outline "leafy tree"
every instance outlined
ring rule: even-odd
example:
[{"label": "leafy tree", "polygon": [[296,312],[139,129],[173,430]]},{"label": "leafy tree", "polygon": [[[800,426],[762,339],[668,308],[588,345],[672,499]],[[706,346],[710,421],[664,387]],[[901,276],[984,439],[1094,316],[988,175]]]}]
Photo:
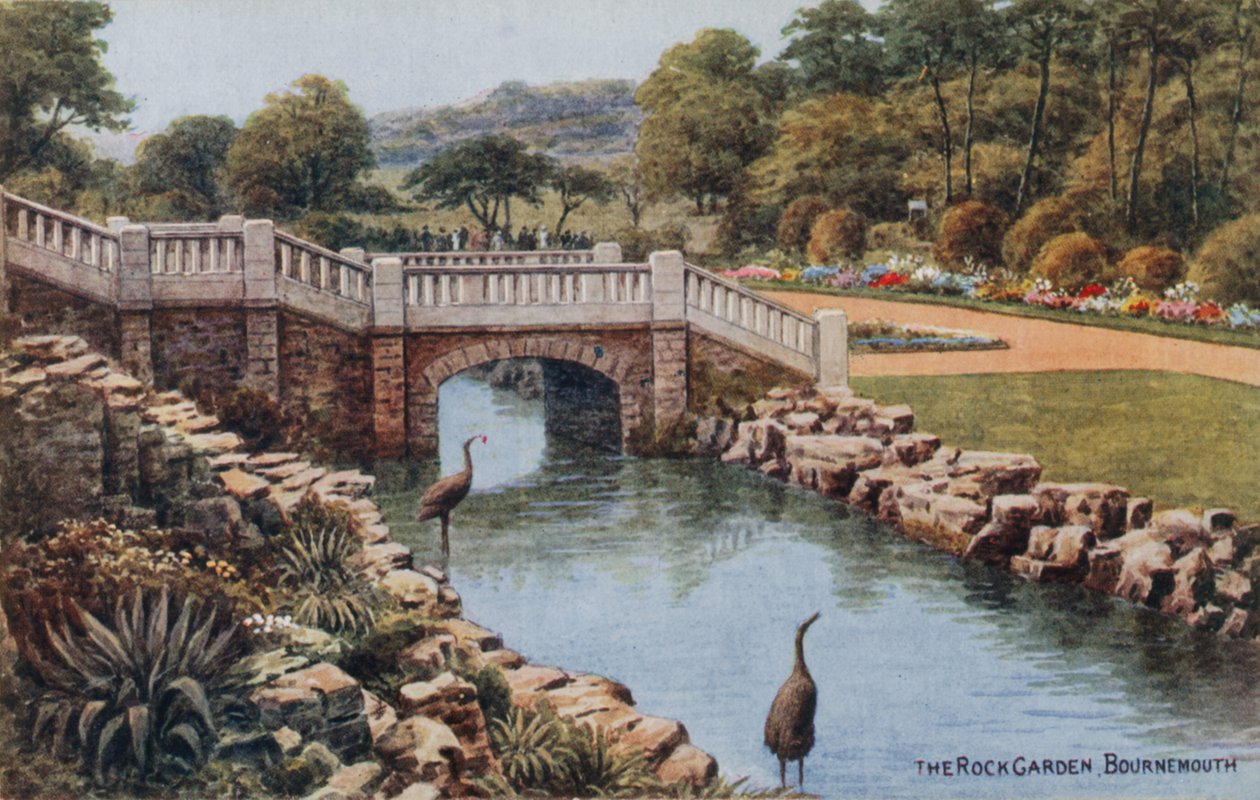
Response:
[{"label": "leafy tree", "polygon": [[37,168],[48,163],[53,146],[71,125],[97,130],[122,131],[129,122],[120,116],[132,110],[132,103],[113,89],[113,78],[99,60],[107,45],[93,36],[95,30],[108,24],[113,14],[103,3],[58,1],[44,2],[0,3],[0,182],[23,169]]},{"label": "leafy tree", "polygon": [[963,144],[964,155],[965,195],[971,198],[974,187],[972,157],[975,135],[975,97],[977,77],[981,66],[987,64],[996,66],[1007,54],[1004,48],[1004,32],[1001,17],[995,13],[992,0],[983,0],[977,3],[964,3],[959,5],[960,53],[967,72],[966,108],[966,120]]},{"label": "leafy tree", "polygon": [[507,135],[488,135],[460,142],[440,152],[432,159],[410,173],[402,184],[404,189],[414,189],[415,199],[437,203],[437,207],[451,209],[465,206],[486,229],[498,228],[499,211],[504,211],[504,227],[511,227],[511,199],[516,196],[528,204],[537,205],[540,201],[540,193],[553,171],[552,161],[543,155],[528,153],[526,144]]},{"label": "leafy tree", "polygon": [[1225,153],[1222,161],[1218,183],[1218,190],[1221,197],[1227,197],[1230,185],[1230,174],[1234,162],[1239,132],[1246,103],[1247,84],[1257,29],[1260,25],[1260,3],[1255,0],[1230,0],[1224,27],[1228,32],[1231,43],[1238,51],[1236,71],[1236,88],[1231,106],[1229,129]]},{"label": "leafy tree", "polygon": [[561,212],[554,230],[558,236],[563,230],[564,224],[570,213],[580,207],[589,199],[600,205],[606,204],[616,196],[618,190],[604,173],[578,165],[554,167],[548,183],[557,193],[561,202]]},{"label": "leafy tree", "polygon": [[1082,0],[1016,0],[1008,10],[1011,20],[1011,29],[1019,38],[1026,55],[1037,63],[1039,74],[1038,93],[1032,116],[1026,154],[1013,212],[1018,217],[1028,198],[1033,167],[1039,152],[1051,79],[1051,61],[1057,55],[1070,51],[1083,43],[1088,31],[1088,24],[1091,18],[1090,9]]},{"label": "leafy tree", "polygon": [[779,57],[783,61],[796,61],[803,87],[810,95],[839,92],[870,96],[879,94],[883,87],[884,54],[880,42],[874,36],[874,17],[855,0],[825,0],[815,8],[802,8],[781,33],[790,40]]},{"label": "leafy tree", "polygon": [[638,161],[633,155],[615,160],[610,166],[609,178],[631,217],[633,228],[639,228],[646,205],[643,174]]},{"label": "leafy tree", "polygon": [[186,219],[203,219],[215,217],[224,212],[225,200],[220,185],[221,170],[226,162],[228,151],[237,134],[237,129],[229,118],[222,116],[191,116],[178,119],[171,123],[163,133],[152,136],[141,144],[133,170],[136,190],[143,194],[163,196],[177,216]]},{"label": "leafy tree", "polygon": [[759,50],[735,31],[705,29],[692,42],[676,45],[663,53],[658,67],[636,91],[636,101],[647,114],[640,128],[636,147],[649,197],[666,197],[682,194],[694,200],[698,213],[715,210],[717,199],[732,194],[747,165],[763,153],[773,136],[766,99],[760,92],[753,68]]},{"label": "leafy tree", "polygon": [[1203,3],[1186,6],[1180,15],[1180,33],[1169,42],[1170,57],[1183,77],[1188,111],[1187,119],[1192,147],[1190,186],[1191,217],[1193,227],[1198,228],[1201,221],[1200,194],[1200,177],[1201,149],[1198,128],[1198,101],[1195,89],[1195,72],[1205,53],[1215,41],[1220,33],[1220,19],[1211,14]]},{"label": "leafy tree", "polygon": [[293,90],[269,94],[262,109],[251,115],[229,148],[226,163],[227,182],[251,213],[278,213],[290,215],[302,210],[332,210],[347,197],[358,178],[376,164],[369,147],[367,122],[361,110],[350,103],[346,85],[312,73],[292,82]]}]

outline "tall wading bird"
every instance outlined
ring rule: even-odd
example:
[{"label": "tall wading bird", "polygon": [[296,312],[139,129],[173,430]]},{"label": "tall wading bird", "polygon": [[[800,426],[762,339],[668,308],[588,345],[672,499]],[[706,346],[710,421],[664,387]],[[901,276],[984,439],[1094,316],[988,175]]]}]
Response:
[{"label": "tall wading bird", "polygon": [[473,475],[473,467],[470,449],[473,442],[480,439],[483,446],[488,441],[485,435],[475,435],[466,440],[463,444],[464,469],[460,472],[441,478],[430,486],[423,494],[417,520],[421,522],[438,516],[441,522],[441,549],[444,557],[449,557],[449,545],[448,532],[450,513],[464,498],[469,492]]},{"label": "tall wading bird", "polygon": [[795,661],[792,673],[779,689],[772,703],[764,728],[764,740],[767,747],[779,758],[781,786],[786,787],[786,762],[793,760],[798,761],[798,784],[803,786],[803,760],[813,747],[815,733],[814,720],[817,702],[817,689],[805,663],[803,649],[804,636],[809,626],[820,617],[817,612],[800,624],[795,635]]}]

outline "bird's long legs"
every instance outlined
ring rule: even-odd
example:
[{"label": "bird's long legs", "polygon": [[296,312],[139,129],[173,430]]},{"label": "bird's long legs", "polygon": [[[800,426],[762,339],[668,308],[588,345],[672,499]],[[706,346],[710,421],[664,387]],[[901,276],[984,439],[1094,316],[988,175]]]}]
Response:
[{"label": "bird's long legs", "polygon": [[449,541],[448,536],[449,514],[444,513],[440,515],[441,529],[441,547],[443,558],[449,557]]},{"label": "bird's long legs", "polygon": [[803,788],[803,768],[804,760],[803,758],[798,761],[798,786]]},{"label": "bird's long legs", "polygon": [[786,759],[780,757],[779,759],[780,771],[781,787],[786,789]]}]

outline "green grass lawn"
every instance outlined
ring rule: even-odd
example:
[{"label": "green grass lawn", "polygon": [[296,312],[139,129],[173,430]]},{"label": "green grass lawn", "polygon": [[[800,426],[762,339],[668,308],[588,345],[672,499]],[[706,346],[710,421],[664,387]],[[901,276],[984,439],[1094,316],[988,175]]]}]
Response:
[{"label": "green grass lawn", "polygon": [[1154,500],[1157,508],[1225,506],[1235,509],[1244,520],[1260,521],[1260,389],[1220,380],[1171,373],[1132,371],[909,377],[868,377],[851,379],[855,391],[884,403],[909,402],[916,414],[916,429],[938,434],[946,445],[967,448],[1030,453],[1044,466],[1043,479],[1058,481],[1101,481],[1114,483]]},{"label": "green grass lawn", "polygon": [[1161,336],[1260,349],[1260,332],[1169,322],[1151,318],[1116,317],[1026,305],[1019,303],[992,302],[957,296],[946,296],[900,292],[869,288],[845,289],[771,281],[743,281],[750,288],[766,291],[787,291],[855,297],[895,302],[945,305],[987,312],[1099,327]]}]

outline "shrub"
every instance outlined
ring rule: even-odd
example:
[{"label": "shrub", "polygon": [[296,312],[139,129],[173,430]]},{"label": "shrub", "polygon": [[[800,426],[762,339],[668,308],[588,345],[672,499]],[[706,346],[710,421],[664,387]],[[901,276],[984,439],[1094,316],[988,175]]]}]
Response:
[{"label": "shrub", "polygon": [[1044,245],[1032,265],[1031,272],[1034,276],[1047,279],[1055,286],[1067,289],[1075,289],[1089,283],[1105,281],[1109,279],[1110,268],[1107,248],[1104,244],[1084,233],[1077,232],[1057,236]]},{"label": "shrub", "polygon": [[811,230],[808,248],[808,255],[812,264],[833,264],[841,260],[860,258],[865,251],[866,230],[867,226],[865,218],[859,213],[846,209],[838,209],[821,214],[815,221]]},{"label": "shrub", "polygon": [[798,199],[789,204],[779,221],[777,229],[777,239],[784,249],[791,252],[802,253],[810,241],[812,229],[817,218],[829,210],[830,206],[822,197],[810,195]]},{"label": "shrub", "polygon": [[1204,294],[1225,305],[1242,302],[1254,305],[1260,302],[1260,213],[1254,213],[1224,224],[1211,233],[1197,252],[1190,267],[1188,279],[1200,285]]},{"label": "shrub", "polygon": [[288,603],[296,622],[334,632],[358,632],[370,628],[375,619],[376,598],[372,588],[351,563],[352,556],[362,547],[350,531],[348,517],[341,511],[327,508],[317,502],[304,500],[297,510],[294,521],[285,529],[278,557],[280,568],[279,584],[293,591]]},{"label": "shrub", "polygon": [[1126,253],[1117,266],[1118,276],[1131,278],[1138,287],[1148,291],[1157,292],[1176,283],[1185,277],[1186,269],[1186,262],[1180,254],[1166,248],[1150,246],[1136,247]]},{"label": "shrub", "polygon": [[687,231],[683,225],[672,225],[654,229],[632,228],[624,228],[616,232],[615,238],[622,248],[623,261],[630,263],[645,263],[652,252],[664,250],[684,250],[687,242]]},{"label": "shrub", "polygon": [[948,209],[942,217],[933,251],[934,258],[944,266],[959,268],[966,265],[968,256],[975,262],[986,265],[995,265],[1001,261],[1001,243],[1008,224],[1007,214],[996,207],[977,201],[964,201]]},{"label": "shrub", "polygon": [[84,632],[73,632],[63,615],[57,629],[46,619],[43,645],[28,640],[25,655],[44,690],[34,705],[31,741],[46,743],[55,754],[73,745],[98,784],[106,785],[125,775],[137,783],[168,783],[201,767],[212,752],[218,734],[209,702],[230,666],[230,648],[236,629],[230,621],[221,625],[214,611],[204,615],[188,597],[172,622],[170,615],[170,594],[165,588],[155,601],[136,589],[129,598],[117,598],[111,626],[71,602]]},{"label": "shrub", "polygon": [[559,720],[515,708],[506,719],[494,719],[490,725],[490,737],[494,750],[500,761],[503,776],[514,791],[544,790],[561,779],[568,763],[576,758],[576,754],[562,743],[562,734]]},{"label": "shrub", "polygon": [[930,244],[921,240],[912,225],[906,222],[883,222],[871,226],[867,232],[866,251],[887,250],[902,252],[914,252],[925,251],[930,248]]},{"label": "shrub", "polygon": [[1080,215],[1076,204],[1060,195],[1041,200],[1031,206],[1008,230],[1002,240],[1002,255],[1005,267],[1017,272],[1027,272],[1043,246],[1051,239],[1057,236],[1081,230]]}]

